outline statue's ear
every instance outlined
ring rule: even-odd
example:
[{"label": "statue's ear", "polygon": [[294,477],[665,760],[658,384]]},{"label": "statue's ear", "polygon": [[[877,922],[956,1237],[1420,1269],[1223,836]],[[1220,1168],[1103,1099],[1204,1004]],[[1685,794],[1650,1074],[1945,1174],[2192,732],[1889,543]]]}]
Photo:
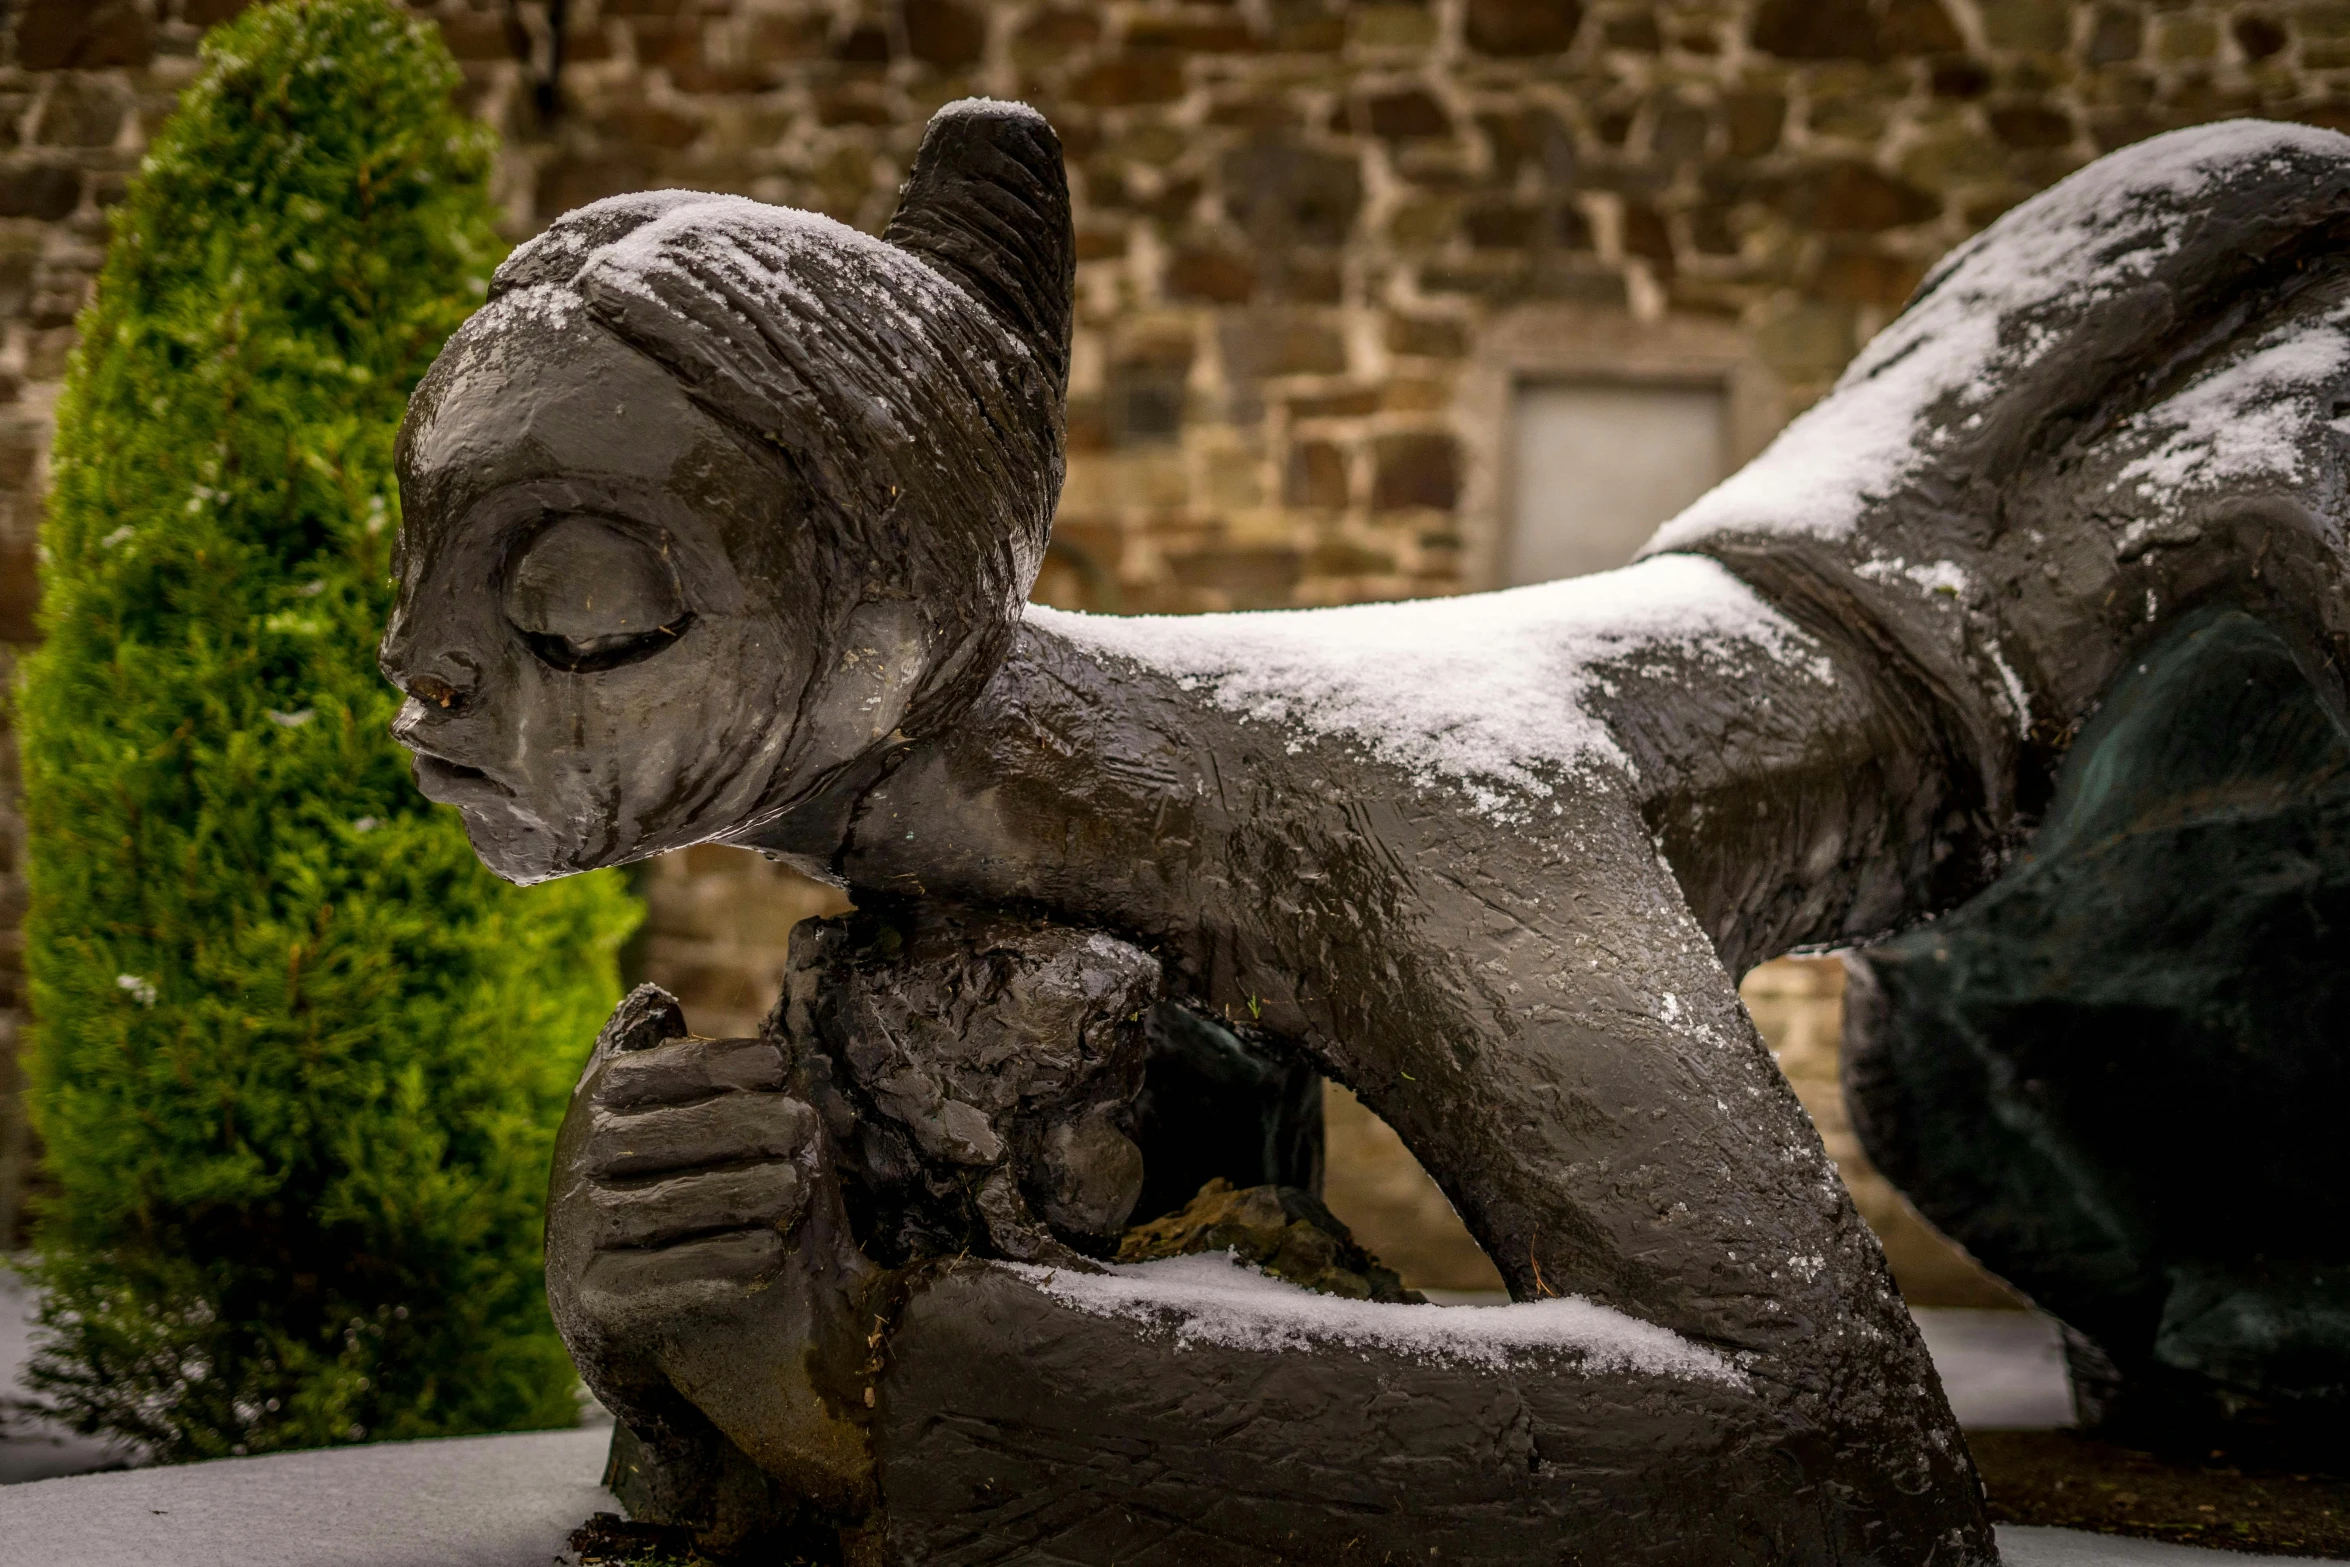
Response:
[{"label": "statue's ear", "polygon": [[884,239],[920,257],[982,301],[1039,357],[1060,387],[1066,384],[1074,279],[1074,243],[1068,189],[1059,140],[1042,115],[1023,104],[969,98],[940,109],[930,121]]}]

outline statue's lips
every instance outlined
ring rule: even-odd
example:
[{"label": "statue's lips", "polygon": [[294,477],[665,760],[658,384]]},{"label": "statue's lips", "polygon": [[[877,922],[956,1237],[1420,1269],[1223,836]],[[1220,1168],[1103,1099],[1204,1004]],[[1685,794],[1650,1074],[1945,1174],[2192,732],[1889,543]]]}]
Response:
[{"label": "statue's lips", "polygon": [[414,776],[421,793],[434,801],[461,807],[511,799],[516,791],[478,768],[444,759],[421,750],[414,753]]}]

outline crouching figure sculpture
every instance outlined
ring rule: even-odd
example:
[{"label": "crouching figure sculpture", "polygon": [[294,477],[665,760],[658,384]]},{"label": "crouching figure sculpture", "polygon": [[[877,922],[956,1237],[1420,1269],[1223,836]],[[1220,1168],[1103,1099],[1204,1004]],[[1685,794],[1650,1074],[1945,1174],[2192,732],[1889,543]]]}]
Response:
[{"label": "crouching figure sculpture", "polygon": [[[785,998],[759,1040],[702,1040],[657,990],[631,996],[601,1038],[562,1136],[549,1224],[549,1290],[586,1379],[624,1421],[615,1476],[640,1511],[847,1561],[1982,1563],[1996,1559],[1968,1455],[1880,1255],[1736,998],[1735,975],[1776,952],[1876,938],[1977,892],[2031,833],[2073,729],[2150,638],[2222,601],[2263,620],[2342,710],[2333,389],[2350,364],[2261,346],[2343,307],[2324,233],[2350,209],[2350,140],[2301,129],[2226,127],[2122,153],[2012,214],[1942,267],[1835,394],[1619,573],[1469,599],[1291,614],[1122,622],[1024,608],[1059,485],[1073,252],[1057,142],[1032,111],[975,101],[939,113],[884,239],[743,200],[671,192],[598,202],[521,248],[417,393],[403,437],[400,602],[382,653],[423,789],[459,807],[487,864],[535,880],[713,839],[756,847],[849,887],[858,915],[801,931]],[[1515,1305],[1477,1310],[1401,1302],[1333,1241],[1338,1294],[1310,1292],[1211,1255],[1115,1265],[1120,1233],[1221,1175],[1237,1186],[1312,1187],[1314,1073],[1342,1078],[1404,1136],[1509,1281]]]}]

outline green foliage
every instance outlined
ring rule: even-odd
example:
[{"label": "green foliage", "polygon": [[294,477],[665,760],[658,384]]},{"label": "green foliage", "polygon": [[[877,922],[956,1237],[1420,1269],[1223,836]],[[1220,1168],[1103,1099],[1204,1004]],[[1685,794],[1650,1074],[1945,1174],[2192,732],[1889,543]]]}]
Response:
[{"label": "green foliage", "polygon": [[601,874],[523,891],[492,879],[471,856],[454,813],[422,800],[386,730],[398,700],[374,668],[398,507],[390,452],[405,398],[500,258],[485,187],[492,145],[450,105],[456,73],[435,33],[385,0],[290,0],[251,11],[207,39],[204,64],[125,201],[61,404],[45,554],[45,636],[20,697],[33,890],[26,953],[36,1019],[30,1101],[56,1189],[35,1231],[50,1335],[35,1383],[84,1429],[123,1433],[168,1458],[571,1423],[574,1379],[544,1307],[538,1246],[547,1161],[564,1094],[616,990],[615,951],[637,915],[618,880]]}]

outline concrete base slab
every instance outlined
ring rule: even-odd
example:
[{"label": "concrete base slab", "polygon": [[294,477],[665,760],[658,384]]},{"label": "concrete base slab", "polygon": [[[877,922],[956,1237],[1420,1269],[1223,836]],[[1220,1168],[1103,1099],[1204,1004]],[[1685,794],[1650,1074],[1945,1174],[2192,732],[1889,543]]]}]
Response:
[{"label": "concrete base slab", "polygon": [[2054,1319],[2036,1312],[1916,1307],[1913,1313],[1961,1427],[1970,1430],[2049,1430],[2075,1424],[2073,1396],[2062,1350],[2061,1329]]},{"label": "concrete base slab", "polygon": [[591,1429],[362,1446],[42,1481],[0,1489],[0,1534],[8,1561],[52,1567],[485,1567],[547,1567],[564,1557],[568,1535],[594,1512],[619,1510],[599,1481],[610,1431]]},{"label": "concrete base slab", "polygon": [[[594,1426],[578,1430],[358,1447],[44,1481],[0,1489],[0,1534],[9,1560],[57,1567],[441,1567],[545,1567],[566,1560],[566,1536],[593,1512],[618,1510],[598,1482],[608,1432]],[[2054,1529],[2002,1527],[1999,1535],[2007,1567],[2242,1567],[2242,1555]]]}]

